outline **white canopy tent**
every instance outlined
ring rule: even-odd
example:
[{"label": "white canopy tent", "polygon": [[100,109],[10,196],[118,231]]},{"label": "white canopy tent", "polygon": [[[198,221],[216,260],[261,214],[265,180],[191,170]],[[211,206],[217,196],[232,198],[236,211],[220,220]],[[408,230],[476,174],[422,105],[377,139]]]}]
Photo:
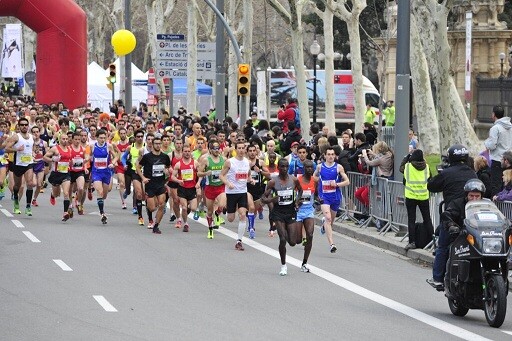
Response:
[{"label": "white canopy tent", "polygon": [[[99,66],[96,62],[92,62],[88,67],[88,102],[90,107],[95,108],[97,107],[106,112],[109,112],[109,108],[112,101],[112,91],[107,88],[107,80],[108,72]],[[132,85],[132,106],[138,107],[139,103],[147,101],[147,85]],[[132,77],[132,83],[137,84],[137,81],[147,81],[147,75],[132,63],[131,67]],[[117,75],[117,81],[114,85],[115,100],[121,97],[119,93],[120,71],[120,63],[118,58],[114,63],[116,65]]]}]

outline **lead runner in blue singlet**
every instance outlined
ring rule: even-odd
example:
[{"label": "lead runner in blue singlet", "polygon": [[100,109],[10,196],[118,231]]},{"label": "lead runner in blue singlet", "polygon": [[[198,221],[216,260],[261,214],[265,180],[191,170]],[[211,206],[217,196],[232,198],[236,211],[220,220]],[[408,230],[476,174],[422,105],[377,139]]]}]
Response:
[{"label": "lead runner in blue singlet", "polygon": [[324,218],[323,217],[322,233],[326,233],[328,242],[330,246],[330,252],[335,253],[337,249],[333,241],[332,232],[332,223],[340,206],[342,198],[341,187],[348,186],[350,182],[344,170],[343,166],[334,162],[335,156],[334,148],[327,148],[325,155],[325,160],[327,160],[317,167],[314,176],[319,178],[319,196],[322,201],[321,207]]},{"label": "lead runner in blue singlet", "polygon": [[112,170],[115,166],[118,158],[114,150],[112,145],[106,142],[107,132],[100,128],[96,133],[97,142],[92,146],[91,151],[92,158],[91,167],[91,182],[92,182],[97,195],[97,202],[101,217],[102,224],[107,224],[107,218],[104,209],[104,201],[107,197],[109,191],[109,187],[112,177]]}]

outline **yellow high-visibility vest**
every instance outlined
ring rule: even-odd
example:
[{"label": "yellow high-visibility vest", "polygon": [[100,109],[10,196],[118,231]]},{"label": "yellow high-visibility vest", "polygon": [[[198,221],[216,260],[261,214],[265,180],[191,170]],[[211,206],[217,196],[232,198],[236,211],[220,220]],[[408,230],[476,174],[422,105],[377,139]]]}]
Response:
[{"label": "yellow high-visibility vest", "polygon": [[429,194],[427,187],[427,183],[429,175],[429,168],[428,164],[424,170],[417,170],[410,162],[405,165],[404,175],[406,183],[405,184],[405,197],[410,199],[423,200],[428,200]]}]

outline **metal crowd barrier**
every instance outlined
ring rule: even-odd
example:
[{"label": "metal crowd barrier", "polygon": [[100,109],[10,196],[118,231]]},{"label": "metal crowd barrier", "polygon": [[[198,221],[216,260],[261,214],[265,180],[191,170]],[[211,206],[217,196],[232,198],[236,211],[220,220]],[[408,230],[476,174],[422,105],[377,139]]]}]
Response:
[{"label": "metal crowd barrier", "polygon": [[[349,219],[356,223],[359,221],[354,216],[354,214],[357,214],[370,216],[369,208],[364,206],[360,201],[355,198],[355,191],[364,186],[369,186],[372,176],[353,172],[347,172],[347,175],[350,181],[350,185],[343,188],[343,200],[341,206],[342,211],[342,215],[335,220],[337,221]],[[369,217],[363,224],[366,224],[370,219]]]},{"label": "metal crowd barrier", "polygon": [[395,232],[400,231],[400,227],[404,227],[407,228],[407,210],[405,205],[404,186],[402,182],[396,181],[388,181],[388,188],[390,208],[390,223],[387,228],[380,231],[381,234],[385,234],[391,230]]},{"label": "metal crowd barrier", "polygon": [[387,230],[391,223],[390,219],[391,215],[390,207],[389,186],[388,179],[379,177],[374,180],[376,180],[376,184],[370,186],[369,198],[370,206],[370,219],[365,226],[366,228],[372,220],[380,230]]}]

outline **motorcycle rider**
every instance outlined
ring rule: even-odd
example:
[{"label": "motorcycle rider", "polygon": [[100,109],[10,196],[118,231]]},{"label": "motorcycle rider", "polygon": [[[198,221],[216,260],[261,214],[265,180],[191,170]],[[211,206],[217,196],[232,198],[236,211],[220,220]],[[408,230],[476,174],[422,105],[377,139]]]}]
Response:
[{"label": "motorcycle rider", "polygon": [[[440,219],[441,221],[441,230],[444,230],[447,235],[445,241],[447,250],[454,238],[451,237],[459,235],[461,226],[463,226],[465,217],[465,207],[468,201],[481,200],[486,192],[486,188],[482,181],[478,179],[469,179],[463,187],[465,195],[464,197],[455,199],[449,204],[441,215]],[[436,288],[443,288],[443,278],[440,282],[433,279],[426,280],[427,282]],[[436,250],[436,261],[438,257],[438,253]],[[439,242],[441,244],[441,237]]]},{"label": "motorcycle rider", "polygon": [[[457,144],[452,146],[448,150],[448,167],[439,172],[439,174],[429,180],[426,188],[433,193],[442,192],[445,207],[448,207],[454,200],[465,197],[465,192],[464,188],[469,179],[478,179],[474,170],[466,164],[469,154],[468,150],[464,145]],[[448,255],[448,249],[450,242],[448,231],[441,227],[439,230],[439,235],[433,268],[433,278],[428,280],[429,284],[441,288],[443,283]]]}]

